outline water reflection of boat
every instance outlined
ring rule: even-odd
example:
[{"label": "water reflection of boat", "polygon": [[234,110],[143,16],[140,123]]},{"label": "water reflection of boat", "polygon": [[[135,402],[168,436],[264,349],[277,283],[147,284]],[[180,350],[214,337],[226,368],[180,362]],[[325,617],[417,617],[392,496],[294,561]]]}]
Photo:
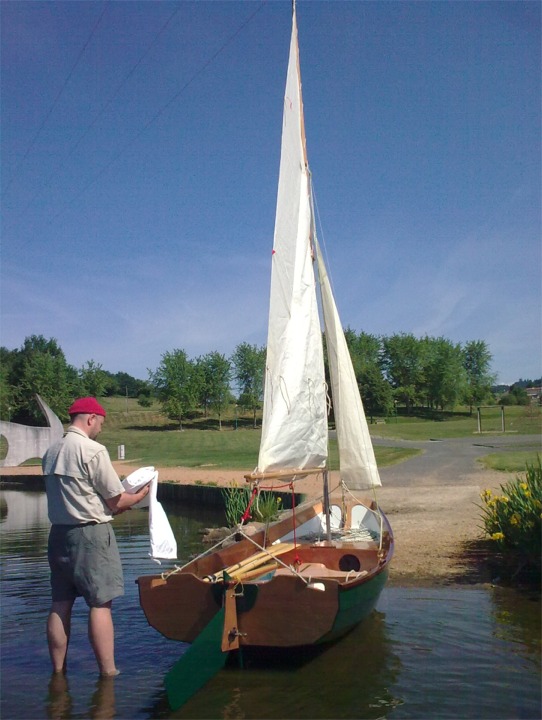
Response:
[{"label": "water reflection of boat", "polygon": [[251,670],[248,674],[232,665],[212,679],[204,692],[194,696],[175,716],[181,718],[212,717],[239,718],[261,717],[262,708],[266,718],[355,718],[382,718],[395,706],[402,704],[402,699],[393,696],[390,689],[396,681],[400,670],[400,662],[387,635],[385,615],[375,612],[347,635],[332,645],[302,649],[298,652],[274,650],[269,654],[254,653],[246,658]]}]

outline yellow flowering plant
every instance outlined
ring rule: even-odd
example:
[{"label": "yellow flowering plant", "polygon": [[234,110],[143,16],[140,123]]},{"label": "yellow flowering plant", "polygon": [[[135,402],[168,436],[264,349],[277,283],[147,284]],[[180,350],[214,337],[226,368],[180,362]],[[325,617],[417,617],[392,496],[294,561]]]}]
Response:
[{"label": "yellow flowering plant", "polygon": [[483,529],[488,537],[495,542],[497,548],[502,551],[511,551],[517,553],[524,564],[532,564],[539,568],[541,563],[542,509],[542,457],[538,455],[536,464],[527,464],[525,474],[500,486],[500,493],[494,493],[488,489],[481,492]]}]

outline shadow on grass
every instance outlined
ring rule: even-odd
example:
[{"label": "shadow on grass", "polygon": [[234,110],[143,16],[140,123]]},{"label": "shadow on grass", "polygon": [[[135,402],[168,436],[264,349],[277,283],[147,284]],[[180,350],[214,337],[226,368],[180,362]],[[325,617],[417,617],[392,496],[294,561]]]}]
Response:
[{"label": "shadow on grass", "polygon": [[448,420],[469,418],[475,416],[468,410],[455,410],[451,411],[443,410],[427,407],[413,407],[409,409],[400,406],[397,410],[397,416],[400,418],[415,418],[432,421],[444,421]]},{"label": "shadow on grass", "polygon": [[123,430],[151,432],[179,431],[179,427],[177,423],[173,423],[169,424],[164,424],[159,426],[155,425],[126,425]]},{"label": "shadow on grass", "polygon": [[[194,420],[189,420],[183,421],[182,430],[199,430],[203,431],[207,430],[222,431],[234,431],[237,429],[254,429],[253,419],[240,419],[236,422],[233,420],[223,420],[220,428],[219,420],[212,418],[203,419],[199,418]],[[136,424],[126,425],[124,429],[129,430],[151,432],[178,432],[180,429],[178,422],[173,422],[156,425],[146,425]]]}]

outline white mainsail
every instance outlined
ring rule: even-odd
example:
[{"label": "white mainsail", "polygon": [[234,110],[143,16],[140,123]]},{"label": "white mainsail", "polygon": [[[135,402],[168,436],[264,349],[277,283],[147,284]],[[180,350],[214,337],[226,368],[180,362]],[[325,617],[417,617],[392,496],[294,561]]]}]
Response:
[{"label": "white mainsail", "polygon": [[314,226],[310,179],[306,152],[296,19],[294,6],[291,41],[284,105],[281,155],[273,253],[262,435],[257,473],[276,471],[292,472],[326,467],[328,441],[326,392],[321,331],[317,303],[313,248],[316,253],[331,383],[331,388],[339,451],[341,480],[352,490],[364,489],[381,485],[373,448],[353,367]]},{"label": "white mainsail", "polygon": [[325,467],[327,456],[327,430],[326,397],[321,331],[319,322],[310,238],[311,216],[308,171],[306,159],[296,20],[294,10],[284,105],[281,154],[273,252],[262,435],[257,472]]},{"label": "white mainsail", "polygon": [[351,490],[359,490],[381,485],[378,469],[355,374],[320,247],[315,234],[313,241],[316,248],[320,286],[332,396],[339,455],[341,481]]}]

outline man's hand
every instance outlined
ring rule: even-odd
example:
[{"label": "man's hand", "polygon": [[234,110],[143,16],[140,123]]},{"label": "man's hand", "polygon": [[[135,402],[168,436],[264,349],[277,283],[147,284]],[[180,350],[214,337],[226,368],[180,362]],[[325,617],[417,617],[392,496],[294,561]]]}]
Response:
[{"label": "man's hand", "polygon": [[105,502],[112,511],[114,515],[120,514],[124,512],[141,501],[145,497],[147,496],[150,490],[150,482],[135,493],[131,494],[131,493],[124,492],[112,498],[106,499]]}]

